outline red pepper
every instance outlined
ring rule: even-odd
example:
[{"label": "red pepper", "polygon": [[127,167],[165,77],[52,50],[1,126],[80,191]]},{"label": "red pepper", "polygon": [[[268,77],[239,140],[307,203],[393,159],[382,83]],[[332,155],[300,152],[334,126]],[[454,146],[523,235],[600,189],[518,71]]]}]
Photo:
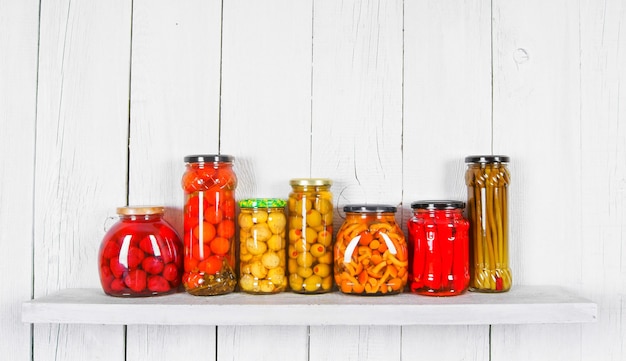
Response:
[{"label": "red pepper", "polygon": [[421,239],[424,239],[425,235],[424,227],[422,223],[409,220],[408,224],[409,236],[409,240],[412,245],[412,250],[409,254],[412,259],[413,260],[409,262],[411,271],[409,276],[411,281],[410,286],[412,291],[415,291],[423,287],[423,282],[425,266],[425,261],[426,249]]},{"label": "red pepper", "polygon": [[[441,258],[441,282],[440,289],[445,290],[450,289],[450,276],[454,274],[452,268],[453,264],[454,246],[456,241],[455,236],[456,231],[449,222],[448,220],[442,220],[438,222],[437,231],[438,243],[440,247],[439,253]],[[444,213],[444,211],[437,211],[436,213]]]},{"label": "red pepper", "polygon": [[437,232],[437,230],[433,221],[429,221],[425,226],[425,238],[427,247],[425,259],[425,274],[424,285],[432,290],[437,290],[441,288],[441,278],[442,262],[441,255],[439,254],[441,246],[440,245],[440,238]]},{"label": "red pepper", "polygon": [[454,276],[452,285],[454,293],[462,293],[469,285],[470,276],[469,275],[469,244],[468,231],[469,225],[467,221],[463,220],[457,220],[455,223],[456,234],[454,255],[453,272]]}]

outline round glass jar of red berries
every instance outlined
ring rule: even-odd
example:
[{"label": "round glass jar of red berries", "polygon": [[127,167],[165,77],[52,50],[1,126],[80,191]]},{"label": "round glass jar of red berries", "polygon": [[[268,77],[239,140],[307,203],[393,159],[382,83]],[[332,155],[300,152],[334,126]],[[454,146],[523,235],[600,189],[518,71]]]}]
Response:
[{"label": "round glass jar of red berries", "polygon": [[226,294],[235,290],[237,279],[235,272],[235,252],[234,248],[235,232],[235,190],[237,183],[237,178],[232,167],[234,158],[228,155],[191,155],[184,158],[186,170],[182,178],[182,185],[184,192],[184,264],[183,285],[189,294],[202,296]]},{"label": "round glass jar of red berries", "polygon": [[102,287],[105,293],[112,296],[131,297],[153,296],[177,292],[180,288],[183,265],[182,250],[182,242],[173,227],[163,219],[165,208],[161,206],[129,206],[116,208],[119,219],[107,232],[104,237],[99,252],[99,271]]}]

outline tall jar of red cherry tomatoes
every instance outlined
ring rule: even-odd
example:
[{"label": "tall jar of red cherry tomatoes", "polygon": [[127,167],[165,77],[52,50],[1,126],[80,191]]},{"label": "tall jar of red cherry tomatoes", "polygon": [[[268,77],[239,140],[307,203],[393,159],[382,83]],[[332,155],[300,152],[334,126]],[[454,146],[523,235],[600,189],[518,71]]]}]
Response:
[{"label": "tall jar of red cherry tomatoes", "polygon": [[234,291],[236,284],[234,243],[235,235],[235,190],[237,183],[237,178],[232,168],[234,157],[227,155],[191,155],[184,158],[186,165],[186,170],[182,178],[182,185],[184,192],[184,264],[183,285],[188,293],[201,296],[225,294]]},{"label": "tall jar of red cherry tomatoes", "polygon": [[466,291],[469,285],[470,278],[469,269],[469,240],[468,236],[469,222],[463,216],[464,202],[458,201],[440,200],[442,201],[418,201],[411,204],[413,215],[407,222],[409,239],[412,250],[412,268],[410,284],[411,291],[421,295],[444,296],[451,296],[458,295]]},{"label": "tall jar of red cherry tomatoes", "polygon": [[99,273],[102,287],[105,293],[112,296],[127,297],[135,297],[159,295],[177,292],[180,287],[182,271],[182,242],[173,227],[163,219],[164,207],[160,206],[117,207],[119,219],[107,232],[103,238],[99,252]]}]

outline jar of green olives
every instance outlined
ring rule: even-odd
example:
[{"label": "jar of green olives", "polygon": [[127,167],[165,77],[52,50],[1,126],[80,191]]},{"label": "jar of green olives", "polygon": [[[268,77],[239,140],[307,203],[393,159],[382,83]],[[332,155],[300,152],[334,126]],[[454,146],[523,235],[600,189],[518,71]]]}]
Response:
[{"label": "jar of green olives", "polygon": [[238,219],[240,239],[240,271],[239,286],[243,292],[255,294],[268,294],[277,293],[285,290],[287,285],[286,264],[286,243],[285,238],[287,220],[284,211],[286,203],[284,199],[268,198],[258,198],[254,199],[246,199],[239,202],[240,212]]},{"label": "jar of green olives", "polygon": [[332,180],[323,178],[297,178],[290,181],[292,189],[288,201],[288,259],[289,287],[294,292],[307,294],[328,292],[333,290],[333,200],[331,190]]}]

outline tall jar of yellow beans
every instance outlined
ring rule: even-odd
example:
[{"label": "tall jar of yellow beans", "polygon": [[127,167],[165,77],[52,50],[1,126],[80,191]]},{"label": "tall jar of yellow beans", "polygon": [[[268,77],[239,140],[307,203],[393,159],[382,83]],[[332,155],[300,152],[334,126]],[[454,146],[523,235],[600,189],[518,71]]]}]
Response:
[{"label": "tall jar of yellow beans", "polygon": [[333,198],[330,190],[332,183],[331,179],[319,178],[299,178],[289,181],[293,191],[289,194],[288,205],[288,239],[287,260],[289,279],[289,288],[294,292],[308,294],[323,293],[333,291],[333,271],[332,267],[333,259]]},{"label": "tall jar of yellow beans", "polygon": [[467,166],[465,177],[468,192],[467,217],[470,222],[470,290],[481,292],[506,292],[511,288],[512,280],[511,271],[509,267],[508,206],[508,189],[510,181],[510,173],[508,169],[509,157],[501,155],[477,155],[465,157],[465,162]]},{"label": "tall jar of yellow beans", "polygon": [[255,294],[270,294],[284,291],[287,285],[286,262],[286,240],[285,242],[287,220],[284,211],[286,203],[283,199],[267,198],[257,198],[255,199],[246,199],[239,202],[240,212],[238,219],[240,238],[240,271],[239,286],[243,292]]}]

